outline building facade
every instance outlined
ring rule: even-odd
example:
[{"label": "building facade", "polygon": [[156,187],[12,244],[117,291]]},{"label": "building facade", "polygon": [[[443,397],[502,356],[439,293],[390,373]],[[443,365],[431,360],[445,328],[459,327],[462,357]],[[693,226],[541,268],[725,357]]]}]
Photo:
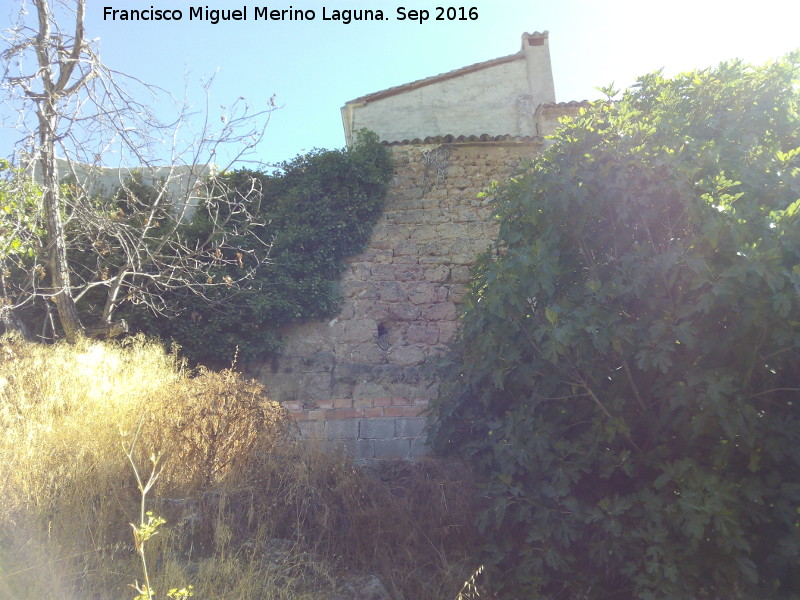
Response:
[{"label": "building facade", "polygon": [[504,181],[545,147],[544,135],[556,130],[560,116],[577,114],[581,103],[555,104],[547,32],[522,35],[522,49],[517,53],[359,98],[344,105],[342,115],[348,143],[359,128],[371,128],[391,149],[396,169],[384,210],[365,252],[349,259],[341,281],[343,300],[340,313],[330,321],[306,323],[289,328],[284,353],[260,367],[259,378],[267,385],[271,398],[282,402],[297,419],[305,436],[327,445],[340,445],[359,458],[412,457],[428,452],[424,444],[425,409],[437,395],[439,385],[431,371],[431,363],[446,350],[457,334],[460,303],[470,283],[470,268],[477,254],[492,246],[497,226],[492,220],[490,198],[480,194],[494,181]]}]

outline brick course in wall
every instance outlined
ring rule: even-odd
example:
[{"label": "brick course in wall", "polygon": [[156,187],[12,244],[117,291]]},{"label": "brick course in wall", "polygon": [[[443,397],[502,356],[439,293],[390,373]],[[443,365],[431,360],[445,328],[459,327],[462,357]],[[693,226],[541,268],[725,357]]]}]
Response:
[{"label": "brick course in wall", "polygon": [[287,401],[283,403],[297,422],[302,436],[329,449],[340,447],[357,459],[390,458],[414,458],[427,453],[424,412],[428,409],[429,400],[398,398],[377,398],[373,399],[338,399],[319,401],[312,404],[305,404],[299,401]]},{"label": "brick course in wall", "polygon": [[428,369],[431,359],[442,354],[457,335],[459,306],[470,280],[469,270],[477,254],[489,248],[497,230],[491,219],[490,199],[478,195],[495,180],[504,181],[523,163],[542,150],[541,138],[521,141],[400,145],[391,146],[396,170],[383,213],[364,252],[349,259],[341,280],[343,301],[339,315],[327,321],[300,324],[286,331],[287,343],[283,354],[260,366],[258,378],[266,384],[272,399],[282,402],[298,420],[304,437],[341,445],[358,457],[415,456],[424,452],[424,418],[418,415],[438,393],[438,383]]}]

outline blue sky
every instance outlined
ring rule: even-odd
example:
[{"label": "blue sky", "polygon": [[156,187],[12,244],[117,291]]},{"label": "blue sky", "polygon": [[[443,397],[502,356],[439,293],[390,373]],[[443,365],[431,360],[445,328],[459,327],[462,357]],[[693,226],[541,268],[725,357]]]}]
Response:
[{"label": "blue sky", "polygon": [[[201,81],[214,75],[211,100],[212,119],[218,118],[219,108],[242,96],[256,108],[266,108],[273,94],[280,109],[272,114],[266,137],[258,151],[258,159],[274,164],[316,147],[335,148],[344,144],[339,108],[349,99],[470,64],[517,52],[522,32],[549,31],[557,101],[599,98],[596,87],[614,83],[619,87],[629,86],[637,76],[663,67],[668,74],[712,65],[735,56],[758,64],[800,47],[800,3],[774,0],[756,2],[680,0],[670,2],[575,0],[473,0],[467,3],[390,0],[320,2],[299,0],[277,4],[239,0],[208,0],[203,4],[187,0],[88,0],[86,27],[89,38],[98,38],[101,58],[110,67],[183,96],[185,91],[200,112],[204,105]],[[182,22],[132,22],[103,20],[105,6],[117,9],[146,8],[183,10]],[[216,24],[187,19],[191,6],[227,9],[248,7],[250,20]],[[254,7],[314,9],[317,18],[312,21],[253,21]],[[322,9],[382,9],[389,20],[345,23],[322,20]],[[452,22],[434,20],[437,6],[476,7],[478,19]],[[432,18],[424,23],[397,20],[397,8],[429,10]],[[20,0],[3,0],[0,17],[10,23]],[[0,136],[0,144],[8,145],[10,131]],[[8,155],[11,148],[3,148],[0,155]]]}]

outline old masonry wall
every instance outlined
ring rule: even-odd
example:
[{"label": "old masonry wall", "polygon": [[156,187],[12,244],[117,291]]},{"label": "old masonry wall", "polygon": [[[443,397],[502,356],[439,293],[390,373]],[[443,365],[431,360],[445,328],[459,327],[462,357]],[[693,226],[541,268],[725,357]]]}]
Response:
[{"label": "old masonry wall", "polygon": [[381,219],[374,229],[368,249],[349,259],[341,281],[343,300],[340,314],[328,321],[307,323],[290,328],[284,354],[261,366],[257,377],[267,385],[271,399],[282,402],[299,423],[303,436],[326,445],[340,445],[357,458],[411,457],[426,453],[423,412],[438,392],[438,383],[426,369],[430,359],[444,352],[457,333],[459,306],[470,280],[469,271],[476,255],[491,245],[497,227],[491,222],[489,200],[477,196],[494,180],[502,181],[542,148],[541,137],[524,140],[453,143],[428,143],[391,146],[396,171]]}]

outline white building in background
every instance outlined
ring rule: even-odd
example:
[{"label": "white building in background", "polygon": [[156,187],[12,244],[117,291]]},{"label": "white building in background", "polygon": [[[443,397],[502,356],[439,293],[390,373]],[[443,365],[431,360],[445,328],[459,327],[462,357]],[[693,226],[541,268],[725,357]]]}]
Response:
[{"label": "white building in background", "polygon": [[157,190],[163,188],[171,199],[191,199],[201,183],[217,171],[216,165],[186,165],[174,166],[119,168],[98,167],[81,163],[69,163],[63,160],[58,160],[59,179],[72,178],[91,196],[110,196],[121,188],[137,174],[141,176],[141,182]]},{"label": "white building in background", "polygon": [[202,182],[217,172],[217,165],[183,165],[156,167],[122,167],[118,168],[100,167],[79,163],[70,163],[64,160],[58,160],[58,179],[74,178],[77,184],[90,196],[108,197],[124,186],[136,174],[140,174],[142,183],[157,190],[163,190],[173,202],[184,202],[195,206],[199,200],[197,193]]},{"label": "white building in background", "polygon": [[[163,191],[170,203],[174,205],[176,214],[183,212],[182,207],[189,206],[182,218],[190,218],[203,197],[203,182],[218,173],[218,166],[213,164],[164,166],[151,167],[147,166],[113,168],[69,161],[65,159],[57,159],[58,180],[74,182],[89,197],[110,197],[127,184],[134,176],[139,175],[142,183],[158,191]],[[35,181],[41,181],[38,162],[31,161]]]},{"label": "white building in background", "polygon": [[517,53],[464,67],[459,69],[366,95],[347,102],[341,110],[347,145],[352,145],[354,132],[364,128],[374,131],[382,141],[390,143],[422,142],[427,138],[450,136],[494,138],[501,136],[520,137],[536,137],[550,132],[540,131],[541,108],[556,103],[547,32],[523,33],[521,49]]}]

